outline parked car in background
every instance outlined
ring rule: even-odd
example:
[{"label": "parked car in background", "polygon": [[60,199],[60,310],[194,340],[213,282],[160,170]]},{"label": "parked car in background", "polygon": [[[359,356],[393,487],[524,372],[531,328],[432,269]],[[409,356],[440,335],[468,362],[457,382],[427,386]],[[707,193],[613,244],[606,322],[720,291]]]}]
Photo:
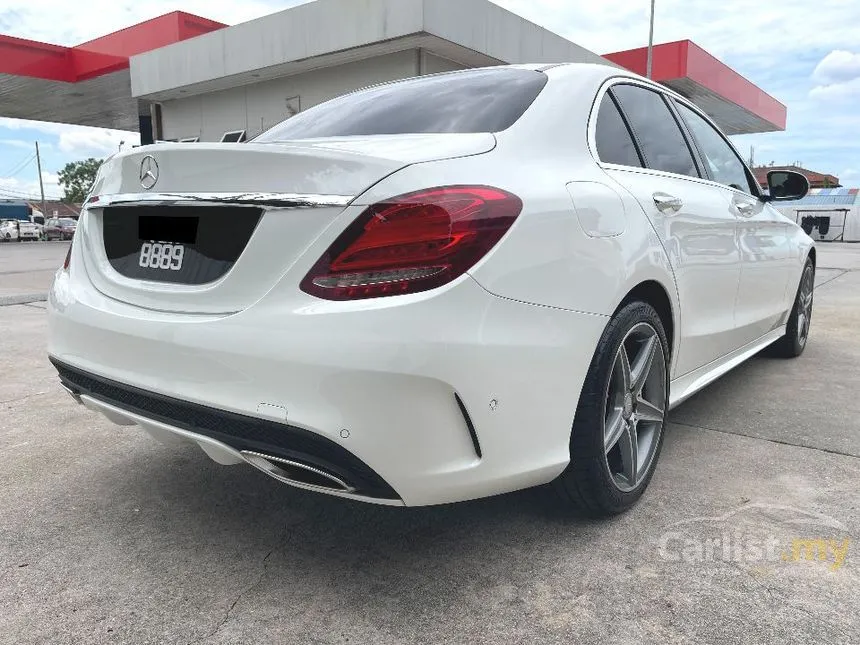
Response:
[{"label": "parked car in background", "polygon": [[45,221],[44,234],[48,241],[56,239],[63,240],[71,240],[76,230],[77,221],[71,218],[51,218]]},{"label": "parked car in background", "polygon": [[0,224],[0,238],[3,241],[35,241],[40,239],[41,231],[37,225],[27,221],[13,219],[3,220]]},{"label": "parked car in background", "polygon": [[17,240],[18,238],[18,233],[17,220],[9,219],[0,220],[0,240],[5,242]]}]

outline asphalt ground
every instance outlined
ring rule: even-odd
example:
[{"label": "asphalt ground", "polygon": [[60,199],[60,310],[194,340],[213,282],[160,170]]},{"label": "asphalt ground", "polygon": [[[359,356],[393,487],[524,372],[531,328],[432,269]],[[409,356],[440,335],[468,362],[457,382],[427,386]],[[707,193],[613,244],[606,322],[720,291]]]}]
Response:
[{"label": "asphalt ground", "polygon": [[[538,489],[455,505],[408,509],[371,506],[291,489],[246,466],[219,467],[194,446],[173,451],[135,428],[117,426],[75,404],[60,388],[45,353],[46,318],[43,301],[0,307],[0,643],[373,643],[637,643],[860,643],[860,245],[820,245],[815,308],[808,350],[797,360],[755,357],[672,412],[657,472],[643,500],[627,514],[604,521],[586,520],[559,509],[550,490]],[[42,294],[65,253],[65,243],[0,245],[0,295]]]},{"label": "asphalt ground", "polygon": [[0,306],[12,304],[44,300],[53,275],[58,267],[63,263],[70,242],[54,241],[50,242],[8,242],[0,243]]}]

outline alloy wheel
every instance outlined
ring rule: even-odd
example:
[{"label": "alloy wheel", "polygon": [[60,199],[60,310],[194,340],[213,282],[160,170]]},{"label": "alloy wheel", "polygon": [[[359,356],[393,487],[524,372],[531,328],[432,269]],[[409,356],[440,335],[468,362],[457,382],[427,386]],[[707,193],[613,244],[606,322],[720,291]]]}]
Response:
[{"label": "alloy wheel", "polygon": [[609,472],[616,487],[625,492],[635,489],[647,475],[656,452],[664,425],[667,388],[667,377],[665,357],[661,340],[653,326],[645,322],[637,324],[628,331],[620,345],[613,364],[607,389],[604,419],[604,451]]},{"label": "alloy wheel", "polygon": [[811,264],[805,268],[800,287],[798,298],[798,313],[797,328],[798,342],[802,347],[806,342],[811,320],[813,300],[814,282],[814,272]]}]

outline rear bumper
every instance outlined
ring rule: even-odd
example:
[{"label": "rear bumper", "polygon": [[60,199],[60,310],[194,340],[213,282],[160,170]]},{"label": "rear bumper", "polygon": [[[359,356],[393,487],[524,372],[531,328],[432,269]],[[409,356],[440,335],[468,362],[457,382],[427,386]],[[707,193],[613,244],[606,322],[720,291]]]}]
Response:
[{"label": "rear bumper", "polygon": [[[357,490],[366,500],[421,505],[470,499],[546,483],[561,473],[569,460],[569,435],[581,385],[607,318],[520,303],[489,294],[468,276],[434,292],[352,303],[329,303],[296,293],[287,298],[277,289],[245,311],[227,316],[193,315],[155,312],[108,299],[93,288],[79,262],[70,272],[58,272],[49,297],[49,352],[70,389],[126,413],[124,418],[147,427],[146,421],[177,429],[184,438],[210,440],[236,451],[250,450],[279,455],[299,454],[358,483]],[[236,420],[260,433],[234,431]],[[168,401],[168,407],[149,408],[153,401]]]}]

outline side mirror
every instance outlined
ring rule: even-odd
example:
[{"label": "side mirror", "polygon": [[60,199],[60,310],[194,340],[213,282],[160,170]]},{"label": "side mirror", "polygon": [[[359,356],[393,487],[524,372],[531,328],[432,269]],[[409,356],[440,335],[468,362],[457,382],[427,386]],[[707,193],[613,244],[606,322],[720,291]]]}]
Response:
[{"label": "side mirror", "polygon": [[764,201],[775,201],[798,200],[805,196],[809,190],[809,183],[807,179],[803,174],[791,171],[781,171],[771,171],[767,172],[768,195],[764,196]]}]

